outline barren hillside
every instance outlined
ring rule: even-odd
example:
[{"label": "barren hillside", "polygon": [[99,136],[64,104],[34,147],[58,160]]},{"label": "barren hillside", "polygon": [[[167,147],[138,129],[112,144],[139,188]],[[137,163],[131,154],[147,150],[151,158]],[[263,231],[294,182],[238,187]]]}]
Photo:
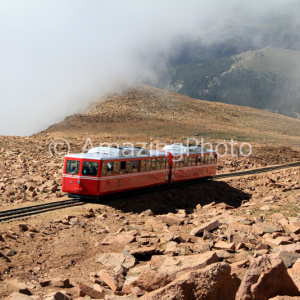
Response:
[{"label": "barren hillside", "polygon": [[205,140],[220,140],[234,138],[235,140],[268,144],[273,143],[278,145],[299,146],[300,138],[300,121],[280,115],[251,108],[192,99],[172,92],[166,92],[162,90],[137,84],[136,88],[128,90],[120,94],[114,94],[107,97],[94,100],[85,113],[68,116],[61,123],[50,126],[45,132],[50,133],[55,133],[66,136],[78,135],[110,135],[114,134],[126,136],[139,137],[150,136],[157,139],[161,138],[182,139],[189,137],[205,138]]}]

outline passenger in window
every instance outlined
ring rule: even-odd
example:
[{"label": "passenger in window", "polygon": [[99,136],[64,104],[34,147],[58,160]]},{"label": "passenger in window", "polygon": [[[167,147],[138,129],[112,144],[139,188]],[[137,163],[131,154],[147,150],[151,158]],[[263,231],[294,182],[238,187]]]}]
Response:
[{"label": "passenger in window", "polygon": [[85,175],[89,175],[90,173],[89,168],[86,166],[84,166],[83,169],[83,174]]},{"label": "passenger in window", "polygon": [[93,163],[92,166],[90,175],[95,176],[97,175],[98,171],[98,164],[97,163]]},{"label": "passenger in window", "polygon": [[127,173],[131,173],[132,171],[132,161],[127,161]]}]

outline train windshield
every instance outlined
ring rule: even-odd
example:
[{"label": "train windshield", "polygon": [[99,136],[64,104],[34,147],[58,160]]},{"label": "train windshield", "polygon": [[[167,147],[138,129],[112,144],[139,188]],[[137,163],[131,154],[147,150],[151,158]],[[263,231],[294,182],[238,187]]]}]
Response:
[{"label": "train windshield", "polygon": [[66,169],[65,168],[65,173],[69,174],[76,175],[79,173],[80,161],[76,160],[67,160]]}]

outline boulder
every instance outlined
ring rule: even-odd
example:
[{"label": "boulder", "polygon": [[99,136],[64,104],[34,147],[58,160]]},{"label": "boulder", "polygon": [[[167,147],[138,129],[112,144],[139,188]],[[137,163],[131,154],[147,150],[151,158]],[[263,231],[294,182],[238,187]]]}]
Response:
[{"label": "boulder", "polygon": [[[300,254],[294,252],[284,251],[280,251],[273,256],[278,257],[283,261],[283,262],[287,268],[289,268],[293,266],[296,261],[300,258]],[[299,262],[300,264],[300,259]]]},{"label": "boulder", "polygon": [[137,286],[143,290],[150,292],[157,289],[165,286],[174,280],[175,278],[174,276],[170,276],[169,274],[156,271],[156,270],[151,269],[147,269],[143,271],[142,271],[137,280]]},{"label": "boulder", "polygon": [[[169,256],[160,256],[161,262],[159,263],[157,258],[154,265],[159,266],[158,271],[169,274],[169,275],[177,277],[182,274],[189,271],[196,270],[206,267],[206,266],[219,261],[217,254],[213,251],[210,251],[202,254],[182,256],[173,257]],[[152,266],[152,259],[151,264]]]},{"label": "boulder", "polygon": [[30,300],[35,299],[29,296],[21,293],[15,292],[13,293],[7,297],[3,299],[6,300]]},{"label": "boulder", "polygon": [[125,281],[125,277],[121,274],[117,274],[112,271],[106,270],[102,269],[104,270],[100,270],[97,274],[103,282],[104,282],[114,291],[118,291],[122,290],[123,285]]},{"label": "boulder", "polygon": [[266,233],[280,232],[282,229],[278,226],[271,223],[266,222],[264,223],[255,223],[252,227],[253,232],[256,234],[261,236],[262,235]]},{"label": "boulder", "polygon": [[184,217],[179,216],[172,213],[168,213],[167,215],[162,215],[157,218],[161,220],[161,221],[165,223],[169,226],[176,225],[181,225],[184,221]]},{"label": "boulder", "polygon": [[300,291],[300,258],[293,264],[292,268],[288,269],[288,272],[291,277],[298,288]]},{"label": "boulder", "polygon": [[66,295],[64,293],[57,291],[59,292],[53,292],[45,296],[46,297],[42,299],[49,300],[69,300],[70,298]]},{"label": "boulder", "polygon": [[79,297],[83,297],[87,295],[88,296],[95,299],[103,299],[105,297],[105,293],[103,292],[98,291],[91,287],[83,283],[80,283],[78,289],[78,295]]},{"label": "boulder", "polygon": [[132,255],[125,251],[121,252],[123,253],[102,253],[97,257],[96,262],[98,262],[105,266],[110,267],[116,267],[122,265],[126,268],[128,269],[132,268],[136,264],[136,260]]},{"label": "boulder", "polygon": [[218,242],[214,245],[215,250],[216,249],[225,250],[233,252],[235,251],[235,243],[229,243],[222,241]]},{"label": "boulder", "polygon": [[203,269],[189,272],[181,276],[164,287],[144,295],[139,299],[146,300],[179,299],[202,299],[211,300],[222,299],[231,300],[235,299],[235,294],[237,290],[236,282],[230,274],[231,270],[230,265],[226,263],[215,263]]},{"label": "boulder", "polygon": [[281,259],[270,255],[264,255],[259,257],[252,262],[244,278],[241,283],[236,296],[236,300],[257,299],[262,300],[266,300],[272,297],[279,295],[297,296],[300,295],[297,287],[289,275],[286,267]]},{"label": "boulder", "polygon": [[220,225],[220,224],[219,220],[215,220],[213,221],[212,221],[204,223],[197,227],[192,229],[190,232],[190,235],[194,235],[196,236],[201,234],[205,231],[203,230],[211,231],[219,227]]}]

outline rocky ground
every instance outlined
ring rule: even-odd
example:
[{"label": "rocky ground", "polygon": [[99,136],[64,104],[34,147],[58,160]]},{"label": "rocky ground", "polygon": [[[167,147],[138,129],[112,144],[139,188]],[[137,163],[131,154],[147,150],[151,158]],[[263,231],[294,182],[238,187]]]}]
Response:
[{"label": "rocky ground", "polygon": [[[64,209],[23,220],[0,224],[0,299],[137,299],[268,299],[279,295],[300,296],[300,167],[255,175],[231,178],[224,181],[212,181],[138,195],[134,197],[107,199],[101,203],[89,203],[83,206]],[[2,209],[59,200],[65,197],[60,191],[63,160],[54,159],[48,151],[51,135],[24,138],[14,137],[0,137],[1,170],[0,191]],[[219,159],[219,172],[231,172],[291,161],[299,160],[300,152],[287,147],[270,147],[257,145],[249,158],[224,156]],[[79,149],[84,141],[83,137],[70,138],[72,149]],[[164,140],[169,143],[174,140]]]}]

